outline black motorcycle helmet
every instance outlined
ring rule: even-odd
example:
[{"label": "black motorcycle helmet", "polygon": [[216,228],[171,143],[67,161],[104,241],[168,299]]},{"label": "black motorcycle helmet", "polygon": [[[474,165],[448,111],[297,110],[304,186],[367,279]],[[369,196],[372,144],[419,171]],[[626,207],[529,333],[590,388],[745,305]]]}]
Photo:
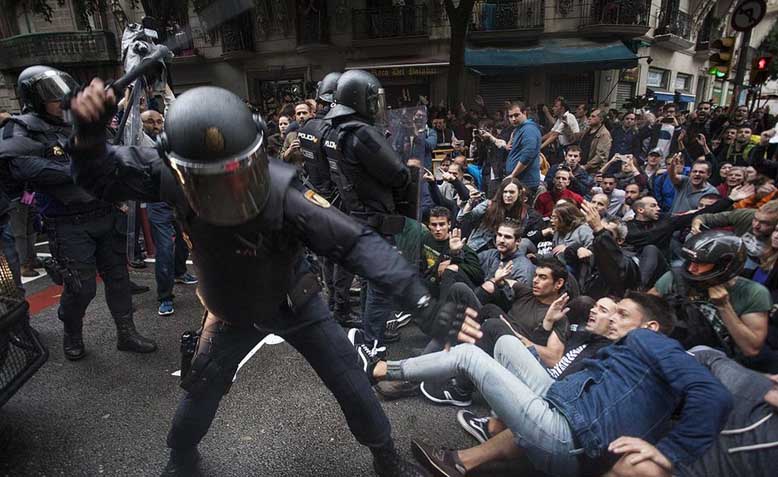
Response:
[{"label": "black motorcycle helmet", "polygon": [[23,113],[36,113],[42,115],[46,115],[45,103],[62,100],[66,95],[74,91],[79,86],[69,74],[47,66],[39,65],[26,68],[19,76],[17,82],[18,93]]},{"label": "black motorcycle helmet", "polygon": [[[681,274],[688,283],[699,290],[723,284],[738,276],[743,269],[747,260],[746,248],[741,238],[729,232],[710,230],[693,236],[687,239],[682,248],[681,252],[684,262]],[[689,273],[689,265],[693,262],[697,263],[716,264],[709,272],[699,275]]]},{"label": "black motorcycle helmet", "polygon": [[316,98],[321,102],[328,104],[333,103],[338,81],[341,76],[341,72],[331,72],[324,77],[317,85]]},{"label": "black motorcycle helmet", "polygon": [[380,121],[385,112],[385,102],[384,91],[378,79],[372,74],[362,70],[349,70],[342,74],[338,80],[333,107],[324,119],[329,119],[356,114],[372,123]]},{"label": "black motorcycle helmet", "polygon": [[264,124],[259,116],[252,113],[238,96],[224,89],[215,87],[200,87],[185,92],[169,107],[164,127],[158,138],[158,148],[180,183],[190,205],[197,215],[205,221],[215,225],[230,226],[244,223],[257,216],[263,209],[268,197],[270,187],[268,165],[264,141]]}]

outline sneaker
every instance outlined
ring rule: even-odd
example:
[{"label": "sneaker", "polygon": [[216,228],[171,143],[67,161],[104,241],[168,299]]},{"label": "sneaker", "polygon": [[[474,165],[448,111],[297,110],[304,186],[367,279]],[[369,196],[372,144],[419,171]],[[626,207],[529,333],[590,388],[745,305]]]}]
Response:
[{"label": "sneaker", "polygon": [[173,302],[172,300],[164,300],[160,302],[158,310],[158,316],[164,316],[171,315],[175,313]]},{"label": "sneaker", "polygon": [[189,285],[198,284],[198,278],[190,273],[188,272],[175,277],[175,283]]},{"label": "sneaker", "polygon": [[391,320],[386,323],[383,340],[384,343],[392,343],[396,342],[400,340],[400,334],[398,330],[398,322],[395,320]]},{"label": "sneaker", "polygon": [[422,382],[420,386],[420,390],[425,397],[431,401],[438,404],[454,405],[460,407],[466,407],[472,405],[472,396],[458,388],[454,380],[451,379],[437,386],[435,383]]},{"label": "sneaker", "polygon": [[457,420],[463,429],[481,443],[486,442],[491,436],[488,430],[489,417],[477,417],[473,412],[466,410],[460,410],[457,414]]},{"label": "sneaker", "polygon": [[359,362],[360,366],[370,379],[371,384],[377,384],[373,375],[373,370],[376,364],[385,357],[386,347],[379,347],[377,340],[370,341],[365,339],[363,331],[355,328],[348,331],[347,337],[354,347],[359,358]]},{"label": "sneaker", "polygon": [[385,401],[389,401],[403,398],[416,396],[420,394],[419,388],[420,388],[419,384],[406,381],[383,381],[378,383],[375,387],[376,392],[382,396]]},{"label": "sneaker", "polygon": [[393,318],[387,321],[387,327],[392,323],[396,323],[396,329],[399,329],[409,324],[411,321],[412,316],[411,313],[405,312],[393,312]]},{"label": "sneaker", "polygon": [[411,449],[415,459],[435,475],[445,477],[464,477],[467,471],[458,456],[456,451],[447,449],[437,449],[420,441],[414,439],[411,443]]}]

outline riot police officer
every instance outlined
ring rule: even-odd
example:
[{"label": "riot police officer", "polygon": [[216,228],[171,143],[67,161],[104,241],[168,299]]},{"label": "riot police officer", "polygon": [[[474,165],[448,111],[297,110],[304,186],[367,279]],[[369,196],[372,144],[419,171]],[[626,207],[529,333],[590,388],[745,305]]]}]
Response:
[{"label": "riot police officer", "polygon": [[57,314],[64,327],[63,350],[67,360],[79,360],[86,354],[82,336],[83,317],[88,306],[96,294],[96,272],[100,273],[105,285],[105,297],[117,329],[117,346],[118,350],[145,353],[156,351],[156,344],[137,333],[134,323],[125,245],[124,218],[114,204],[96,198],[73,182],[70,169],[71,161],[64,149],[72,128],[65,120],[61,107],[62,98],[76,89],[76,83],[68,74],[46,66],[34,66],[23,70],[18,79],[18,90],[24,113],[10,119],[3,129],[0,144],[0,175],[7,181],[35,188],[37,205],[43,218],[52,254],[56,262],[48,267],[54,280],[65,282]]},{"label": "riot police officer", "polygon": [[182,385],[187,392],[178,407],[167,441],[172,453],[164,475],[189,475],[195,471],[199,456],[196,446],[207,432],[223,395],[228,391],[240,360],[269,332],[280,335],[303,355],[335,396],[356,439],[374,453],[374,468],[380,476],[424,476],[424,471],[400,458],[394,448],[389,424],[358,361],[358,357],[342,328],[331,319],[304,256],[304,246],[373,280],[427,318],[425,322],[447,333],[460,327],[444,320],[432,320],[434,307],[415,271],[379,236],[330,206],[325,198],[300,186],[295,169],[278,161],[268,161],[264,148],[264,127],[235,94],[216,87],[201,87],[183,93],[169,109],[163,132],[158,139],[158,149],[106,146],[102,129],[114,100],[113,93],[106,94],[100,81],[96,80],[70,103],[77,123],[71,144],[77,181],[103,200],[128,199],[170,202],[181,221],[200,272],[198,294],[207,311],[196,355]]},{"label": "riot police officer", "polygon": [[[342,74],[338,72],[330,72],[319,82],[315,98],[320,107],[316,117],[307,121],[298,133],[302,153],[305,159],[304,168],[307,174],[309,185],[332,204],[348,214],[338,193],[336,182],[340,180],[336,171],[330,171],[330,166],[323,149],[323,144],[328,141],[337,141],[337,134],[330,121],[324,118],[331,108],[338,80]],[[361,326],[361,321],[356,317],[352,316],[349,292],[354,275],[344,268],[337,265],[332,261],[324,260],[323,268],[324,280],[328,289],[330,307],[337,322],[348,328]]]},{"label": "riot police officer", "polygon": [[[413,186],[412,175],[399,156],[391,147],[383,134],[374,125],[384,119],[385,109],[384,91],[376,76],[361,70],[348,70],[338,80],[333,106],[326,117],[337,131],[337,140],[324,141],[324,150],[333,171],[342,180],[337,185],[345,207],[352,217],[369,226],[390,241],[394,235],[403,231],[405,218],[400,212],[402,207],[414,209],[407,199]],[[378,340],[378,349],[382,348],[385,327],[393,308],[391,297],[375,283],[369,283],[363,318],[363,331],[367,340]]]}]

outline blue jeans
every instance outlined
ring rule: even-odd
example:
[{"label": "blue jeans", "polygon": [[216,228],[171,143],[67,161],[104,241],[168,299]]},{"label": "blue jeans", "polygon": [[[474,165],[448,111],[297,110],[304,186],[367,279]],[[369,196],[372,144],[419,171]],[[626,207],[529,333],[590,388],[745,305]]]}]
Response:
[{"label": "blue jeans", "polygon": [[152,236],[156,250],[155,259],[155,276],[159,301],[174,299],[173,293],[175,274],[175,243],[176,231],[174,225],[174,218],[172,210],[166,203],[147,203],[147,211],[152,233]]},{"label": "blue jeans", "polygon": [[16,251],[15,240],[10,222],[0,226],[0,237],[2,241],[2,250],[5,256],[17,288],[23,291],[22,287],[20,271],[20,262],[17,250]]},{"label": "blue jeans", "polygon": [[554,381],[530,351],[515,336],[503,336],[496,342],[494,359],[475,345],[466,344],[458,345],[447,352],[443,351],[400,361],[388,361],[387,366],[387,379],[417,381],[432,380],[454,376],[465,377],[474,383],[493,410],[512,432],[518,446],[524,450],[536,469],[548,474],[558,476],[574,476],[579,474],[579,464],[576,455],[582,452],[576,449],[569,423],[564,416],[545,400],[545,395]]},{"label": "blue jeans", "polygon": [[371,340],[378,340],[379,345],[383,345],[386,323],[389,319],[393,310],[393,299],[391,295],[368,281],[363,317],[363,329],[366,339]]}]

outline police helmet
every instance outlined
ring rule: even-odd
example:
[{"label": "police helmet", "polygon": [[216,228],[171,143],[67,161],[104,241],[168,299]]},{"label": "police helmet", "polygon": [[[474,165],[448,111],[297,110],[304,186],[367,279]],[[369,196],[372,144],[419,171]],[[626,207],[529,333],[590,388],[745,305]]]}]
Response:
[{"label": "police helmet", "polygon": [[163,131],[157,138],[158,149],[180,183],[190,205],[197,215],[205,221],[214,225],[229,226],[244,223],[256,216],[262,211],[270,191],[268,163],[264,141],[265,137],[264,124],[259,116],[252,113],[238,96],[222,88],[208,86],[195,88],[184,93],[169,107]]},{"label": "police helmet", "polygon": [[338,80],[334,100],[334,105],[325,118],[329,119],[356,114],[371,122],[379,121],[385,112],[385,103],[384,90],[376,77],[367,71],[359,70],[349,70],[341,75]]},{"label": "police helmet", "polygon": [[319,101],[329,104],[333,103],[338,80],[341,76],[341,72],[331,72],[324,77],[318,84],[317,88],[316,97]]},{"label": "police helmet", "polygon": [[[682,248],[681,252],[684,262],[681,274],[689,284],[699,289],[703,289],[723,284],[738,276],[745,266],[747,257],[746,248],[741,238],[729,232],[710,230],[693,236],[687,239]],[[710,264],[716,264],[710,271],[700,274],[693,274],[689,271],[689,267],[692,262]]]},{"label": "police helmet", "polygon": [[20,102],[24,113],[33,112],[46,115],[45,103],[62,100],[66,95],[74,91],[78,86],[76,82],[69,74],[47,66],[39,65],[29,67],[22,71],[17,80],[17,85]]}]

